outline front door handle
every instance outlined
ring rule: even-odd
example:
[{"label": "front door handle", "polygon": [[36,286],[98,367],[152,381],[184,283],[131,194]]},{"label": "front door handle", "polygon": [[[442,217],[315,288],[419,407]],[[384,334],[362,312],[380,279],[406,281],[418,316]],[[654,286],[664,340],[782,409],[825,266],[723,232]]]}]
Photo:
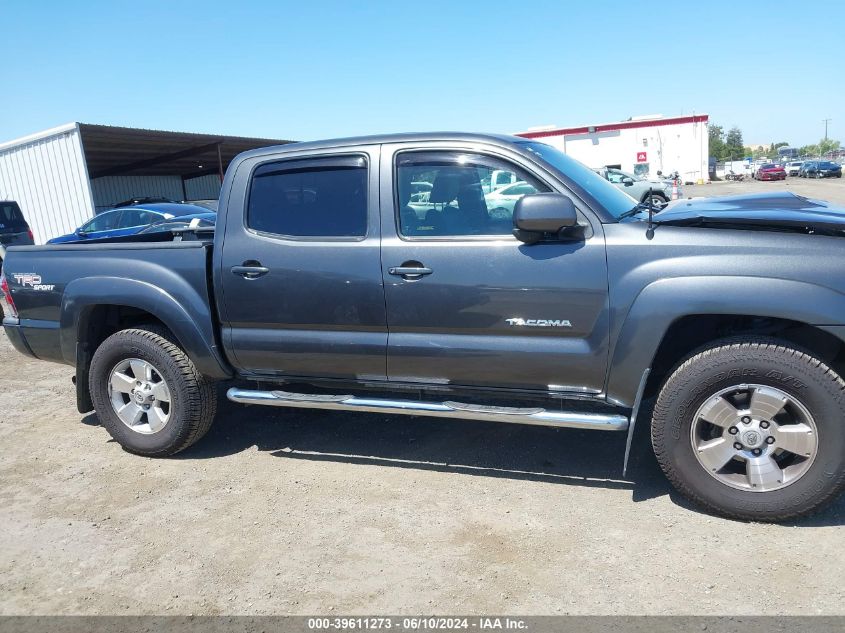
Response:
[{"label": "front door handle", "polygon": [[241,276],[247,279],[255,279],[268,273],[270,268],[262,267],[259,262],[244,262],[244,264],[239,266],[234,266],[230,269],[233,274]]},{"label": "front door handle", "polygon": [[391,267],[387,270],[390,275],[401,276],[404,278],[417,278],[434,273],[432,269],[421,265],[416,265],[412,266],[404,265],[403,266]]}]

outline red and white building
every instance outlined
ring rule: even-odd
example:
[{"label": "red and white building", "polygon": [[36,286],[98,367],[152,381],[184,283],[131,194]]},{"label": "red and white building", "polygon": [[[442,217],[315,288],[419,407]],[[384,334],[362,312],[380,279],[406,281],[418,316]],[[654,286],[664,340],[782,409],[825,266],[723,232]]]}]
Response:
[{"label": "red and white building", "polygon": [[707,114],[696,114],[687,116],[665,117],[658,115],[635,117],[625,121],[567,128],[533,128],[516,135],[534,139],[556,147],[592,168],[608,166],[646,177],[656,177],[659,170],[665,175],[677,170],[684,182],[691,183],[708,180],[708,159],[709,151]]}]

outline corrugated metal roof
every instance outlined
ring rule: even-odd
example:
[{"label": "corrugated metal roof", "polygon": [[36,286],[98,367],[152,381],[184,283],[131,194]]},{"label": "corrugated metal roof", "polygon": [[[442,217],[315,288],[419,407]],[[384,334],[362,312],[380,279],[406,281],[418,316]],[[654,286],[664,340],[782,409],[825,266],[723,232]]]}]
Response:
[{"label": "corrugated metal roof", "polygon": [[293,142],[288,140],[141,129],[80,123],[79,127],[89,173],[92,179],[107,175],[178,175],[188,178],[219,171],[218,152],[224,170],[236,155],[246,150]]}]

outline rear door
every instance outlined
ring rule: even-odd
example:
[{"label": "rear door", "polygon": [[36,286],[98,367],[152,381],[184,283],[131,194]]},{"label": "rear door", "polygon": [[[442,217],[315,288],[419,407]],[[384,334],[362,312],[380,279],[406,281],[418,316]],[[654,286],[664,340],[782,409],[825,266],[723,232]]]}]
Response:
[{"label": "rear door", "polygon": [[25,220],[17,203],[12,201],[2,201],[0,204],[0,243],[5,246],[20,245],[31,245],[33,241],[28,224]]},{"label": "rear door", "polygon": [[116,236],[123,235],[131,235],[136,233],[153,223],[165,219],[165,215],[158,213],[143,209],[126,208],[121,213],[119,221],[112,234]]},{"label": "rear door", "polygon": [[[499,148],[440,146],[433,144],[423,149],[418,146],[384,145],[382,155],[383,269],[389,329],[388,376],[394,382],[499,387],[557,392],[596,393],[602,390],[606,368],[608,329],[608,291],[604,235],[599,221],[578,200],[580,236],[573,240],[526,245],[512,237],[514,200],[505,205],[495,191],[484,194],[484,185],[495,171],[513,173],[513,181],[526,183],[525,191],[551,191],[554,185],[532,172],[525,159]],[[430,182],[431,190],[426,206],[412,203],[410,182]]]},{"label": "rear door", "polygon": [[222,227],[224,239],[220,261],[221,317],[225,346],[240,368],[251,374],[385,380],[387,329],[380,261],[380,233],[378,203],[379,146],[363,146],[323,151],[253,157],[240,163],[233,185]]}]

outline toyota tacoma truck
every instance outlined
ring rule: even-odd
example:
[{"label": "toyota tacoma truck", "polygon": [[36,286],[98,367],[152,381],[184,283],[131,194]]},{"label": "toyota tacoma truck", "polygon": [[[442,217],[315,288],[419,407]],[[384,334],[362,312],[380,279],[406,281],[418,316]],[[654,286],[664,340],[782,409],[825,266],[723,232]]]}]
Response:
[{"label": "toyota tacoma truck", "polygon": [[[217,382],[230,380],[227,398],[245,404],[442,417],[628,433],[628,451],[635,424],[648,425],[656,458],[676,489],[711,511],[743,520],[780,521],[803,515],[828,504],[845,486],[845,211],[789,193],[679,200],[660,211],[629,196],[593,171],[550,146],[522,138],[463,134],[425,134],[370,137],[269,147],[240,154],[225,173],[215,232],[180,233],[165,240],[12,247],[7,252],[2,279],[6,334],[20,353],[74,366],[78,411],[93,411],[120,446],[135,454],[159,458],[187,449],[206,433],[215,415]],[[531,186],[506,214],[488,209],[483,184],[502,171]],[[420,183],[430,183],[426,204],[409,204]]]}]

